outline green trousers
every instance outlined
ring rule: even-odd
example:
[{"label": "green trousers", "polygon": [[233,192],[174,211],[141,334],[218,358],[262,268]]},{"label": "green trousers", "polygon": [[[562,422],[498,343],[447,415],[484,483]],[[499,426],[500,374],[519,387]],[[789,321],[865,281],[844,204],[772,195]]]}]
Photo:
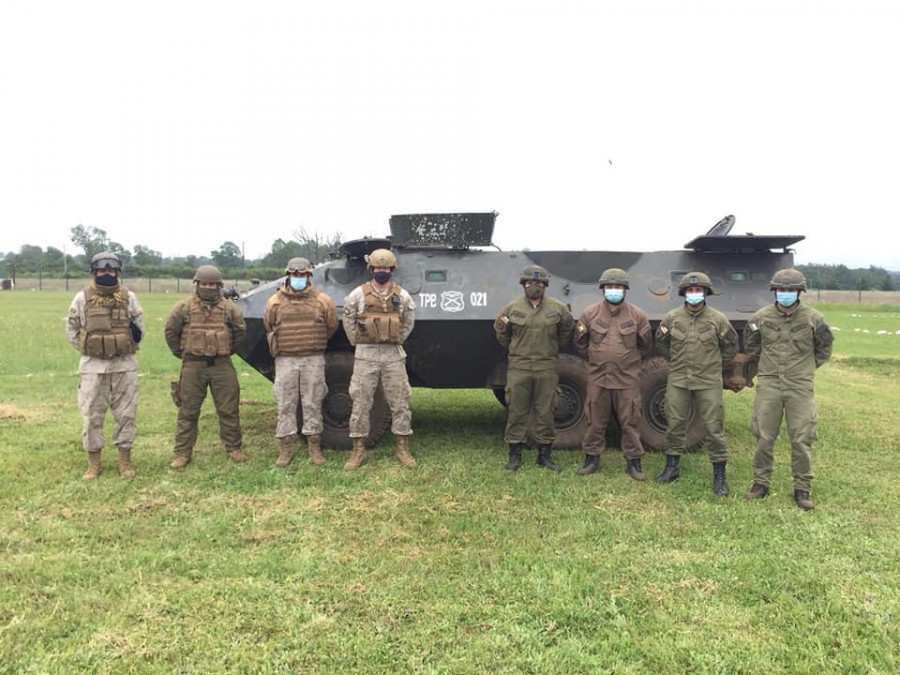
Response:
[{"label": "green trousers", "polygon": [[219,421],[220,438],[227,452],[242,447],[242,434],[240,426],[239,411],[240,388],[235,370],[229,357],[214,359],[214,364],[210,365],[205,361],[183,361],[180,382],[180,392],[182,403],[178,410],[175,444],[175,454],[190,456],[197,439],[200,412],[207,393],[207,388],[211,391]]},{"label": "green trousers", "polygon": [[523,443],[526,439],[528,421],[530,413],[534,409],[535,437],[538,444],[552,444],[556,437],[554,418],[558,380],[558,373],[555,369],[536,372],[510,369],[507,374],[506,397],[508,408],[508,416],[505,435],[505,442],[510,444]]},{"label": "green trousers", "polygon": [[673,385],[669,383],[666,390],[667,446],[666,453],[670,455],[682,455],[686,450],[685,446],[688,424],[693,406],[706,431],[705,442],[709,458],[712,463],[727,461],[728,451],[724,435],[724,409],[723,388],[718,388],[691,390]]},{"label": "green trousers", "polygon": [[791,446],[791,462],[794,490],[810,491],[812,478],[811,445],[817,438],[818,417],[813,392],[808,390],[793,390],[761,385],[757,389],[753,415],[750,428],[751,433],[758,439],[754,459],[754,482],[769,487],[774,466],[774,447],[784,417]]}]

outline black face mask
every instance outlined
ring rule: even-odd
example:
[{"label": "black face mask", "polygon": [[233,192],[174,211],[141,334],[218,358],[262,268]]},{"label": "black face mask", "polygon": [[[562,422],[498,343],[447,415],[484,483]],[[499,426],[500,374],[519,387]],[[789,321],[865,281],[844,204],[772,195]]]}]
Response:
[{"label": "black face mask", "polygon": [[101,286],[110,287],[114,286],[118,284],[118,280],[117,276],[109,275],[96,275],[95,278],[97,285]]},{"label": "black face mask", "polygon": [[380,271],[373,273],[373,277],[375,281],[379,284],[383,285],[390,281],[392,276],[391,272]]}]

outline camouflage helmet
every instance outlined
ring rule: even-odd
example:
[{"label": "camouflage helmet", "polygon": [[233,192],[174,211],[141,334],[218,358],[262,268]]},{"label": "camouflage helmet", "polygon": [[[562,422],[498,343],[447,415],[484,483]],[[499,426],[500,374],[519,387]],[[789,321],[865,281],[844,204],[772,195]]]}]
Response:
[{"label": "camouflage helmet", "polygon": [[777,271],[773,276],[770,282],[770,290],[781,288],[800,291],[807,291],[807,282],[805,277],[799,270],[789,268]]},{"label": "camouflage helmet", "polygon": [[286,266],[285,274],[299,273],[304,274],[312,274],[313,267],[308,259],[301,257],[296,257],[289,260]]},{"label": "camouflage helmet", "polygon": [[621,285],[628,289],[629,287],[629,275],[625,270],[618,268],[611,268],[604,271],[601,276],[598,283],[599,287],[612,284],[617,285]]},{"label": "camouflage helmet", "polygon": [[526,281],[538,281],[543,282],[544,285],[549,285],[550,275],[546,269],[537,265],[530,265],[524,269],[520,275],[519,283],[524,285]]},{"label": "camouflage helmet", "polygon": [[94,255],[90,262],[90,268],[91,272],[102,269],[106,269],[121,270],[121,261],[118,255],[109,251],[103,251]]},{"label": "camouflage helmet", "polygon": [[367,268],[371,270],[377,267],[392,268],[396,267],[397,264],[395,255],[388,249],[381,248],[372,251],[366,258]]},{"label": "camouflage helmet", "polygon": [[193,282],[216,283],[220,285],[224,285],[224,282],[222,274],[218,267],[211,265],[203,265],[198,267],[193,278]]},{"label": "camouflage helmet", "polygon": [[678,287],[680,296],[684,296],[688,287],[695,286],[699,286],[706,289],[709,295],[716,295],[709,276],[702,272],[687,272],[682,278]]}]

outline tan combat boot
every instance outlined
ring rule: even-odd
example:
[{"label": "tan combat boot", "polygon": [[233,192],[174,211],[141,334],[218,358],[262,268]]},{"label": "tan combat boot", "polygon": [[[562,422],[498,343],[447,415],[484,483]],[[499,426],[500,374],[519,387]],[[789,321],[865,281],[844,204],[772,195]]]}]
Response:
[{"label": "tan combat boot", "polygon": [[181,469],[187,466],[191,461],[191,454],[177,454],[174,460],[170,464],[170,468],[177,469]]},{"label": "tan combat boot", "polygon": [[83,480],[93,480],[99,477],[102,471],[101,460],[101,452],[88,452],[89,468],[83,476]]},{"label": "tan combat boot", "polygon": [[235,463],[241,463],[247,461],[248,457],[240,448],[235,448],[227,451],[227,456]]},{"label": "tan combat boot", "polygon": [[396,436],[396,451],[395,458],[399,460],[402,464],[408,468],[414,468],[417,464],[415,458],[409,453],[409,436]]},{"label": "tan combat boot", "polygon": [[291,462],[294,455],[297,438],[297,434],[293,434],[280,438],[280,453],[275,463],[276,468],[285,469]]},{"label": "tan combat boot", "polygon": [[131,464],[131,448],[120,448],[119,453],[118,470],[121,477],[131,478],[135,476],[135,472]]},{"label": "tan combat boot", "polygon": [[360,467],[366,460],[365,438],[353,438],[353,450],[350,459],[345,463],[344,468],[346,470],[354,470]]},{"label": "tan combat boot", "polygon": [[311,435],[307,437],[308,453],[312,464],[319,466],[323,465],[327,462],[321,451],[321,435]]}]

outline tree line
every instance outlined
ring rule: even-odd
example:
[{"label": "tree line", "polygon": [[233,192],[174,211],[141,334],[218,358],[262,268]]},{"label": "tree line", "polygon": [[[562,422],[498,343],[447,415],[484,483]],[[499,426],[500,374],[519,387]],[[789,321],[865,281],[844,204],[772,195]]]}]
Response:
[{"label": "tree line", "polygon": [[120,257],[128,277],[166,277],[189,278],[200,264],[215,264],[230,277],[245,279],[258,278],[272,278],[282,275],[289,259],[296,257],[305,257],[315,264],[328,259],[341,245],[341,234],[326,236],[317,233],[309,234],[303,227],[293,232],[293,238],[286,240],[279,238],[273,242],[269,253],[258,259],[245,260],[241,247],[228,240],[207,255],[191,255],[167,257],[145,245],[137,244],[130,250],[110,237],[105,230],[78,224],[70,230],[70,240],[82,253],[71,255],[53,246],[45,248],[33,245],[23,245],[18,252],[10,252],[0,255],[6,265],[8,276],[80,277],[86,275],[92,256],[102,251],[112,251]]},{"label": "tree line", "polygon": [[806,277],[810,288],[826,290],[874,290],[893,291],[898,287],[897,272],[891,272],[881,267],[871,266],[867,268],[849,268],[845,265],[840,265],[814,264],[796,266]]}]

